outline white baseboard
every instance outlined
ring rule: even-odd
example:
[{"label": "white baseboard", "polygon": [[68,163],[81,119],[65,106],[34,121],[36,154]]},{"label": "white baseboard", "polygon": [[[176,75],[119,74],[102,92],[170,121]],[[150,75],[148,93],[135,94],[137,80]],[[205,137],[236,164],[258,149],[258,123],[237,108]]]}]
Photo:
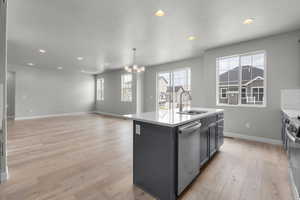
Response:
[{"label": "white baseboard", "polygon": [[98,111],[93,112],[96,114],[108,116],[113,117],[125,119],[129,119],[123,115],[119,114],[110,113]]},{"label": "white baseboard", "polygon": [[272,139],[263,137],[253,136],[246,135],[237,133],[228,132],[224,132],[224,136],[227,137],[237,138],[242,139],[253,141],[265,143],[277,145],[282,145],[282,144],[281,140]]},{"label": "white baseboard", "polygon": [[7,169],[7,166],[5,172],[1,172],[0,175],[0,183],[4,183],[5,181],[9,179],[8,167]]},{"label": "white baseboard", "polygon": [[79,115],[89,114],[96,113],[96,111],[93,111],[89,112],[83,112],[67,113],[56,114],[46,115],[35,116],[25,117],[16,117],[15,120],[23,120],[38,119],[43,118],[58,117],[66,116]]}]

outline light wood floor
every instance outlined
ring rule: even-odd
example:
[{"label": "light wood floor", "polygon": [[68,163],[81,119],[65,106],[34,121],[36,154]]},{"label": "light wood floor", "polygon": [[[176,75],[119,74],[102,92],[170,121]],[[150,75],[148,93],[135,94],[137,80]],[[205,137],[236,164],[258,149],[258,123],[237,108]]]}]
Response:
[{"label": "light wood floor", "polygon": [[[6,200],[97,200],[128,200],[135,199],[144,200],[153,199],[152,197],[132,185],[132,122],[125,120],[94,115],[84,115],[80,116],[64,117],[10,122],[8,137],[8,153],[10,180],[6,183],[0,186],[0,200]],[[226,139],[224,145],[221,150],[207,166],[188,191],[180,199],[188,200],[291,200],[291,194],[288,181],[287,164],[286,156],[279,146],[270,145],[234,139]]]}]

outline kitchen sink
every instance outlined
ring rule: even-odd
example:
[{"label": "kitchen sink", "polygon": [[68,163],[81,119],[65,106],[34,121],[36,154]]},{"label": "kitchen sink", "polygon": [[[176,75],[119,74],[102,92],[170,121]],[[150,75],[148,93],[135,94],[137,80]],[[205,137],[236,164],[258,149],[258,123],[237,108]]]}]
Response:
[{"label": "kitchen sink", "polygon": [[187,111],[178,112],[178,114],[191,115],[197,115],[207,113],[207,111],[192,110],[185,110]]}]

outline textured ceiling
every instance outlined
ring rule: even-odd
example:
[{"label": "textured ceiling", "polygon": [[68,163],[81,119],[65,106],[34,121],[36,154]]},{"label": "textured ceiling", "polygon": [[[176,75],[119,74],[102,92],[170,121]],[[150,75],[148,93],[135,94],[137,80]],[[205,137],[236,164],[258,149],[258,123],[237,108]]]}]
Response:
[{"label": "textured ceiling", "polygon": [[[35,67],[56,69],[60,66],[67,70],[98,72],[119,68],[126,64],[130,64],[132,59],[131,52],[132,47],[137,47],[137,63],[148,66],[197,56],[201,55],[205,49],[297,29],[300,28],[300,0],[179,0],[168,0],[162,1],[148,0],[28,0],[8,0],[8,64],[25,65],[29,62],[35,63]],[[157,17],[153,14],[159,9],[166,11],[165,17]],[[245,25],[241,22],[247,18],[255,18],[254,23],[250,25]],[[189,35],[194,35],[198,38],[192,41],[186,40]],[[42,55],[37,51],[44,48],[46,53]],[[78,55],[85,58],[81,61],[77,60]]]}]

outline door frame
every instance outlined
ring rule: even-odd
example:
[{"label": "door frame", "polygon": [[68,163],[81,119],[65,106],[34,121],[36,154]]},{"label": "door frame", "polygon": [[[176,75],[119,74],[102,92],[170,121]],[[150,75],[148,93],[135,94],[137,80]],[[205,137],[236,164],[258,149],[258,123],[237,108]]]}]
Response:
[{"label": "door frame", "polygon": [[[7,20],[7,1],[5,0],[4,1],[0,1],[0,20],[1,34],[2,32],[4,37],[0,38],[1,42],[3,42],[0,47],[3,51],[3,55],[4,59],[0,61],[0,72],[3,73],[3,80],[4,78],[3,85],[3,111],[1,109],[0,112],[3,112],[3,117],[2,125],[2,131],[0,131],[0,183],[2,183],[9,178],[9,174],[8,176],[7,157],[7,116],[6,112],[7,90],[7,38],[6,34]],[[2,28],[4,28],[4,31],[2,31]]]},{"label": "door frame", "polygon": [[[181,68],[177,68],[168,70],[165,70],[157,71],[156,74],[155,95],[156,93],[155,102],[155,111],[159,111],[159,92],[158,90],[159,80],[158,78],[159,74],[166,73],[170,73],[169,78],[170,76],[170,85],[171,85],[173,89],[172,96],[172,102],[173,100],[174,101],[175,88],[174,85],[174,73],[178,71],[182,71],[187,70],[189,71],[189,80],[190,91],[191,89],[191,83],[192,85],[191,76],[191,68],[189,67],[185,67]],[[169,102],[169,109],[171,107],[173,108],[170,110],[174,110],[174,102],[173,103],[171,106]]]}]

